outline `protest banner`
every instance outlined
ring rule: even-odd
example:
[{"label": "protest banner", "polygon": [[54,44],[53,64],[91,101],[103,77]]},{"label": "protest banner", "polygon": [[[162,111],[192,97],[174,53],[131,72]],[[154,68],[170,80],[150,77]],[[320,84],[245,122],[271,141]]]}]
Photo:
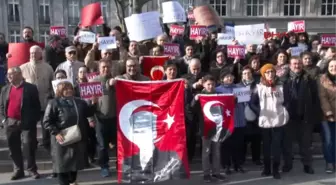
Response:
[{"label": "protest banner", "polygon": [[58,35],[63,38],[65,38],[67,35],[66,28],[63,26],[51,26],[50,29],[50,35]]},{"label": "protest banner", "polygon": [[164,43],[164,55],[173,56],[179,56],[180,54],[180,46],[179,44],[171,43]]},{"label": "protest banner", "polygon": [[206,36],[207,32],[207,30],[206,26],[197,25],[194,25],[190,26],[190,36],[189,38],[193,40],[194,39],[199,38],[197,37],[202,37]]},{"label": "protest banner", "polygon": [[289,32],[292,31],[296,33],[301,33],[305,32],[305,21],[303,20],[298,20],[300,21],[296,21],[288,22],[288,30]]},{"label": "protest banner", "polygon": [[245,57],[245,47],[240,45],[228,45],[227,48],[227,56],[230,58],[235,58],[244,59]]},{"label": "protest banner", "polygon": [[86,99],[88,99],[94,97],[99,97],[103,95],[103,88],[101,82],[88,82],[86,83],[81,83],[79,84],[80,90],[80,94],[81,98]]}]

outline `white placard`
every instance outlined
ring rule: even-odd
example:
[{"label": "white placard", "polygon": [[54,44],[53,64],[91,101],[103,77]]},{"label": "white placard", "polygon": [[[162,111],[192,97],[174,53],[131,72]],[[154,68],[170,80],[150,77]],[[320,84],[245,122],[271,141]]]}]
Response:
[{"label": "white placard", "polygon": [[233,39],[234,41],[235,36],[234,27],[232,26],[225,26],[225,33],[218,33],[217,36],[217,44],[220,45],[228,45],[232,44]]},{"label": "white placard", "polygon": [[234,29],[235,35],[235,39],[241,44],[247,45],[248,44],[260,44],[264,43],[264,30],[265,24],[253,24],[251,25],[243,25],[235,26]]},{"label": "white placard", "polygon": [[130,40],[139,41],[141,41],[151,39],[156,37],[162,34],[163,33],[162,28],[160,22],[160,14],[157,12],[145,12],[147,13],[137,14],[133,14],[132,16],[128,17],[125,18],[125,22],[127,27],[128,33]]},{"label": "white placard", "polygon": [[291,47],[291,56],[300,56],[301,53],[307,50],[305,49],[307,48],[301,47],[297,46],[299,47]]},{"label": "white placard", "polygon": [[64,81],[69,82],[73,85],[73,84],[72,80],[68,79],[60,79],[58,80],[54,80],[52,81],[52,85],[54,92],[55,93],[56,93],[57,85],[61,82],[66,82]]},{"label": "white placard", "polygon": [[116,41],[115,37],[113,36],[109,36],[111,37],[98,37],[99,49],[100,50],[113,49],[117,48]]},{"label": "white placard", "polygon": [[234,88],[233,91],[234,94],[237,98],[238,99],[238,103],[247,102],[249,102],[251,98],[251,91],[250,86],[246,86],[248,87],[242,87]]},{"label": "white placard", "polygon": [[162,3],[163,19],[163,23],[171,23],[186,22],[186,15],[185,11],[181,5],[178,1],[170,1],[168,2],[164,2]]},{"label": "white placard", "polygon": [[92,32],[86,31],[80,31],[79,34],[80,38],[79,36],[79,42],[84,43],[95,43],[96,39],[96,34]]}]

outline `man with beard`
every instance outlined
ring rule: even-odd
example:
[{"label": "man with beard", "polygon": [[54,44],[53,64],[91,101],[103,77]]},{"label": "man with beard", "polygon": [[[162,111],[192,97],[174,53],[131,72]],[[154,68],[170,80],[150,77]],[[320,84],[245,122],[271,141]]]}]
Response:
[{"label": "man with beard", "polygon": [[32,43],[38,44],[38,42],[34,41],[34,40],[33,36],[34,32],[32,28],[28,26],[27,26],[23,28],[22,34],[23,42]]},{"label": "man with beard", "polygon": [[56,69],[58,65],[66,60],[64,50],[62,45],[62,41],[60,36],[56,35],[50,35],[48,39],[48,44],[45,48],[45,61],[51,65],[54,71]]}]

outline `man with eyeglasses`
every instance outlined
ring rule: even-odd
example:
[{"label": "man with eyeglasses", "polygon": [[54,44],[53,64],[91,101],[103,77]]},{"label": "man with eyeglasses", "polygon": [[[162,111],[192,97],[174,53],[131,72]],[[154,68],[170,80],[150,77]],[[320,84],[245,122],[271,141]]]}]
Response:
[{"label": "man with eyeglasses", "polygon": [[75,46],[70,46],[65,49],[67,61],[64,62],[58,65],[58,66],[56,69],[56,71],[61,69],[65,71],[67,75],[68,78],[74,82],[75,82],[78,75],[78,72],[79,68],[85,66],[84,63],[77,60],[77,50]]}]

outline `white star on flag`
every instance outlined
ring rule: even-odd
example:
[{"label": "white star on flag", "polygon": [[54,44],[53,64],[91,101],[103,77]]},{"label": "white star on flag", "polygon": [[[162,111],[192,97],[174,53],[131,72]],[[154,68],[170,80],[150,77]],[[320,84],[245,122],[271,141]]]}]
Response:
[{"label": "white star on flag", "polygon": [[174,122],[174,120],[175,114],[174,116],[170,116],[168,112],[167,114],[167,118],[164,120],[162,121],[166,123],[167,123],[168,129],[169,130],[171,126]]},{"label": "white star on flag", "polygon": [[226,111],[225,112],[227,117],[231,116],[231,114],[230,110],[226,109]]}]

